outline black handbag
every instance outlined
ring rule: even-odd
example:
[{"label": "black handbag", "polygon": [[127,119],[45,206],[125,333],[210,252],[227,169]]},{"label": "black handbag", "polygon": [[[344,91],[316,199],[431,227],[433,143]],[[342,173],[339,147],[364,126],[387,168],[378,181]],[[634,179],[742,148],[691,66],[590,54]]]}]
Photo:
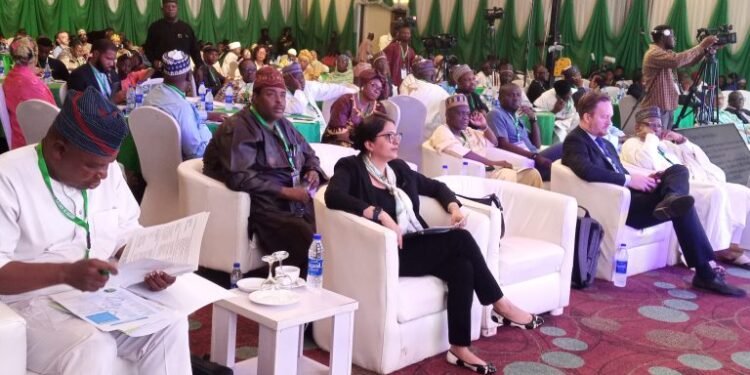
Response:
[{"label": "black handbag", "polygon": [[476,202],[484,205],[491,206],[498,208],[501,214],[501,233],[500,238],[503,238],[505,233],[505,227],[503,207],[498,196],[494,193],[478,198],[474,197],[470,197],[456,194],[456,196]]}]

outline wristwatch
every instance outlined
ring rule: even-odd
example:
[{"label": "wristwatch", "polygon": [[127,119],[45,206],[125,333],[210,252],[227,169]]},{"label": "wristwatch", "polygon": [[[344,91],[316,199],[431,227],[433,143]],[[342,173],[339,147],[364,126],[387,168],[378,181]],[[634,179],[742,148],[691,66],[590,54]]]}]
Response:
[{"label": "wristwatch", "polygon": [[380,221],[378,218],[381,212],[382,212],[382,208],[380,207],[375,206],[373,210],[373,214],[371,220],[372,221],[378,223],[380,223]]},{"label": "wristwatch", "polygon": [[530,158],[531,160],[535,160],[539,155],[538,153],[533,153]]}]

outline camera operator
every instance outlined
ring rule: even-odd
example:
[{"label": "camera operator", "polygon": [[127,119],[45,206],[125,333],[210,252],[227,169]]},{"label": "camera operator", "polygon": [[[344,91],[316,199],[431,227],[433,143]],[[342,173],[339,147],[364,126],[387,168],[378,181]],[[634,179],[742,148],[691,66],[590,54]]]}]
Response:
[{"label": "camera operator", "polygon": [[673,29],[667,25],[659,25],[652,30],[651,34],[653,41],[643,58],[643,77],[646,89],[642,100],[641,107],[657,106],[661,111],[661,120],[665,129],[671,129],[673,122],[673,111],[677,108],[679,94],[675,81],[673,69],[693,65],[699,62],[705,53],[715,53],[715,45],[718,40],[716,36],[711,35],[706,37],[696,46],[688,50],[678,53],[673,51],[676,41]]},{"label": "camera operator", "polygon": [[410,46],[411,36],[411,26],[406,22],[401,22],[398,27],[396,37],[383,51],[387,59],[389,66],[393,83],[395,86],[399,87],[402,81],[409,74],[416,55],[414,51]]}]

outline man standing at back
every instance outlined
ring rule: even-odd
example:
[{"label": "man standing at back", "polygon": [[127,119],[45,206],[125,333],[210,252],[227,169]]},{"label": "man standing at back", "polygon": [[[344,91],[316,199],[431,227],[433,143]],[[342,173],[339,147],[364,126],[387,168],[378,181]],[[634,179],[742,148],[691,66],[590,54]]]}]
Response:
[{"label": "man standing at back", "polygon": [[414,51],[410,46],[411,36],[411,27],[404,23],[398,27],[396,37],[383,51],[387,58],[393,83],[398,88],[402,81],[409,74],[416,55]]},{"label": "man standing at back", "polygon": [[146,56],[154,65],[155,69],[160,70],[162,65],[161,59],[164,53],[175,49],[183,52],[192,58],[194,65],[199,66],[203,64],[198,44],[193,29],[186,23],[178,19],[178,0],[162,0],[162,8],[163,18],[152,23],[149,27],[146,41],[144,46]]}]

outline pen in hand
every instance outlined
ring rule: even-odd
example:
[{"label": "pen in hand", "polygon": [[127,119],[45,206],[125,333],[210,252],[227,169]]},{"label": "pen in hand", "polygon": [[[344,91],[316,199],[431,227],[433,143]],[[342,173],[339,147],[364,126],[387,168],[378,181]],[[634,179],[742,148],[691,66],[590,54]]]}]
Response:
[{"label": "pen in hand", "polygon": [[[86,248],[84,256],[84,259],[90,259],[90,255],[91,243],[90,234],[87,230],[86,237]],[[99,274],[103,276],[109,276],[110,274],[109,270],[103,269],[99,269]]]}]

